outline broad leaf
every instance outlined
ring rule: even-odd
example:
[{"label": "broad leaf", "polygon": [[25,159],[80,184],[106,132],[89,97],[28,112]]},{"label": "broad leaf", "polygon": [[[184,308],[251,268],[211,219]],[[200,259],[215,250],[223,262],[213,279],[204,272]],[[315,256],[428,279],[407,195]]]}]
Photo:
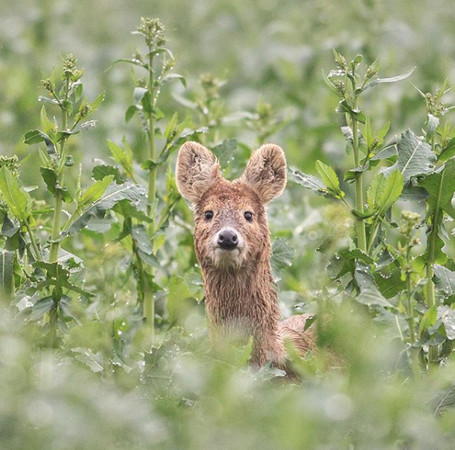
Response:
[{"label": "broad leaf", "polygon": [[189,300],[192,296],[191,290],[183,277],[177,276],[173,276],[169,281],[167,288],[168,289],[167,302],[167,307],[169,315],[169,321],[174,324],[176,322],[181,318],[185,316],[185,312],[188,310],[192,303]]},{"label": "broad leaf", "polygon": [[73,200],[71,195],[68,191],[66,187],[61,187],[58,183],[58,177],[56,173],[53,169],[45,167],[41,167],[40,172],[49,192],[55,196],[59,194],[65,203],[69,203]]},{"label": "broad leaf", "polygon": [[149,236],[146,231],[144,225],[133,225],[131,229],[131,236],[136,246],[138,255],[142,261],[149,265],[159,268],[161,267],[159,262],[154,254],[153,250],[153,246]]},{"label": "broad leaf", "polygon": [[70,349],[74,353],[74,358],[82,363],[88,367],[91,371],[95,373],[99,373],[103,371],[102,361],[103,357],[100,352],[94,353],[89,348],[85,348],[78,347]]},{"label": "broad leaf", "polygon": [[381,293],[386,299],[390,299],[399,293],[404,291],[406,288],[406,282],[402,278],[400,269],[395,269],[391,274],[387,276],[383,276],[380,274],[375,273],[375,280],[378,287]]},{"label": "broad leaf", "polygon": [[131,148],[127,144],[125,140],[123,141],[124,149],[109,139],[107,142],[113,158],[123,169],[125,172],[126,176],[134,180],[133,157]]},{"label": "broad leaf", "polygon": [[444,300],[455,295],[455,272],[452,271],[441,265],[435,264],[434,267],[434,276],[435,285],[439,292],[443,294]]},{"label": "broad leaf", "polygon": [[326,190],[325,185],[315,176],[303,173],[300,171],[295,169],[289,168],[288,172],[290,180],[291,180],[300,185],[320,195],[326,195]]},{"label": "broad leaf", "polygon": [[87,205],[100,199],[108,187],[114,179],[114,175],[107,175],[104,179],[97,181],[90,186],[81,196],[79,200],[79,206],[83,207]]},{"label": "broad leaf", "polygon": [[443,413],[449,408],[453,407],[455,404],[455,384],[443,391],[438,393],[438,394],[432,403],[433,405],[433,413],[435,416],[439,416]]},{"label": "broad leaf", "polygon": [[20,189],[20,185],[17,179],[5,166],[0,169],[0,189],[2,196],[10,211],[21,223],[26,223],[30,216],[29,207],[29,195]]},{"label": "broad leaf", "polygon": [[117,167],[103,163],[97,165],[93,167],[92,172],[92,177],[97,181],[101,180],[107,176],[112,175],[114,179],[117,184],[121,184],[125,181]]},{"label": "broad leaf", "polygon": [[281,269],[289,268],[292,264],[295,254],[295,249],[289,244],[288,240],[281,238],[274,240],[272,247],[272,253],[271,262],[272,266],[275,271],[279,271]]},{"label": "broad leaf", "polygon": [[382,173],[376,174],[369,187],[367,193],[367,200],[370,211],[375,212],[382,216],[398,199],[403,189],[404,183],[403,176],[400,171],[394,171],[387,177]]},{"label": "broad leaf", "polygon": [[55,307],[55,305],[54,301],[52,297],[48,296],[39,300],[33,305],[31,313],[28,319],[32,321],[41,319],[46,313]]},{"label": "broad leaf", "polygon": [[430,146],[425,141],[414,134],[410,129],[402,133],[397,142],[398,159],[395,165],[383,171],[385,173],[390,173],[397,168],[403,175],[405,184],[409,182],[411,177],[418,175],[424,175],[430,173],[433,169],[436,156],[432,151]]},{"label": "broad leaf", "polygon": [[329,191],[329,192],[338,197],[344,197],[344,192],[340,190],[340,183],[337,175],[333,168],[325,164],[318,160],[317,160],[315,164],[317,170],[323,182]]},{"label": "broad leaf", "polygon": [[389,307],[393,307],[391,303],[386,300],[379,290],[370,272],[369,267],[362,263],[357,263],[354,277],[357,284],[359,288],[360,292],[356,299],[360,303],[370,306]]},{"label": "broad leaf", "polygon": [[92,217],[99,218],[103,218],[106,212],[123,202],[127,203],[130,213],[131,210],[138,211],[146,217],[144,212],[137,210],[142,204],[146,208],[145,197],[146,199],[145,190],[139,186],[129,182],[119,185],[114,183],[109,186],[102,197],[91,205],[75,220],[70,224],[60,237],[61,240],[78,232],[86,226]]},{"label": "broad leaf", "polygon": [[444,327],[447,339],[451,340],[455,340],[455,310],[448,306],[442,306],[438,308],[438,317],[441,321]]},{"label": "broad leaf", "polygon": [[430,213],[440,208],[443,210],[453,218],[455,218],[455,209],[452,205],[452,200],[455,190],[455,159],[450,159],[437,171],[425,177],[421,184],[427,191],[431,197],[427,200],[430,207]]}]

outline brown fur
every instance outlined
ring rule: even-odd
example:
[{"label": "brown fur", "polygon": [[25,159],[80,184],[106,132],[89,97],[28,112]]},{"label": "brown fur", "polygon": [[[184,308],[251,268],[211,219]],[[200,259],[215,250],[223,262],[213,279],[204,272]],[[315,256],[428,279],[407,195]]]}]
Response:
[{"label": "brown fur", "polygon": [[[305,323],[309,316],[294,316],[282,322],[270,266],[271,249],[265,204],[282,193],[286,183],[286,163],[283,151],[276,145],[264,145],[253,153],[243,175],[238,180],[228,181],[222,177],[218,162],[210,151],[198,143],[188,142],[181,147],[177,160],[176,175],[179,192],[194,205],[195,225],[194,239],[197,258],[201,267],[206,294],[206,306],[213,340],[218,340],[233,335],[244,339],[253,338],[253,365],[262,366],[269,360],[280,367],[284,366],[286,355],[284,341],[291,340],[302,355],[315,346],[315,338],[312,328],[305,331]],[[222,230],[227,228],[234,230],[239,240],[238,249],[228,250],[218,248],[216,238]],[[251,212],[254,216],[252,222],[245,219],[245,212]],[[213,212],[213,218],[207,219],[205,215],[207,211]]]}]

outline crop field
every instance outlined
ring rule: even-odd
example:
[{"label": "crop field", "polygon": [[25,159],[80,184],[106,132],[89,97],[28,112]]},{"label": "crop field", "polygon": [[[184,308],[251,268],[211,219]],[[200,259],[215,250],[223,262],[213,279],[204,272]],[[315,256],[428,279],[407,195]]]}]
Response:
[{"label": "crop field", "polygon": [[[0,26],[0,449],[455,449],[455,89],[455,11],[451,1],[355,0],[351,2],[274,0],[147,0],[124,1],[19,0],[11,3],[2,0]],[[193,211],[176,187],[175,170],[177,151],[186,141],[197,141],[214,152],[227,179],[240,177],[254,149],[271,142],[283,148],[288,165],[286,190],[267,206],[272,248],[271,266],[283,317],[311,313],[318,347],[302,358],[288,345],[289,364],[294,377],[270,363],[258,369],[251,364],[252,343],[215,348],[210,341],[203,282],[193,243]]]}]

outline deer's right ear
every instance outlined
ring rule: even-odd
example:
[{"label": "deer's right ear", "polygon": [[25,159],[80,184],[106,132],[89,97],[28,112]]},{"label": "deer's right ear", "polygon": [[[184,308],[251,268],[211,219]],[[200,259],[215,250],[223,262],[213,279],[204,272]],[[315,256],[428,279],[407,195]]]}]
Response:
[{"label": "deer's right ear", "polygon": [[186,142],[179,150],[176,167],[176,178],[177,186],[181,195],[192,203],[196,203],[207,190],[212,183],[221,178],[218,162],[212,152],[200,144],[195,142]]}]

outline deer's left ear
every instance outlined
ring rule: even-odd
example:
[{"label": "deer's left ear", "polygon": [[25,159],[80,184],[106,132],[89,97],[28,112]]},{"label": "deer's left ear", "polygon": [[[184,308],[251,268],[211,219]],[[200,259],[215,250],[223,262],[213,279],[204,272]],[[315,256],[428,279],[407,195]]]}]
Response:
[{"label": "deer's left ear", "polygon": [[261,202],[265,204],[282,193],[286,184],[286,162],[284,152],[279,146],[272,144],[267,144],[262,146],[253,153],[248,163],[244,173],[239,180],[251,187],[259,196]]}]

